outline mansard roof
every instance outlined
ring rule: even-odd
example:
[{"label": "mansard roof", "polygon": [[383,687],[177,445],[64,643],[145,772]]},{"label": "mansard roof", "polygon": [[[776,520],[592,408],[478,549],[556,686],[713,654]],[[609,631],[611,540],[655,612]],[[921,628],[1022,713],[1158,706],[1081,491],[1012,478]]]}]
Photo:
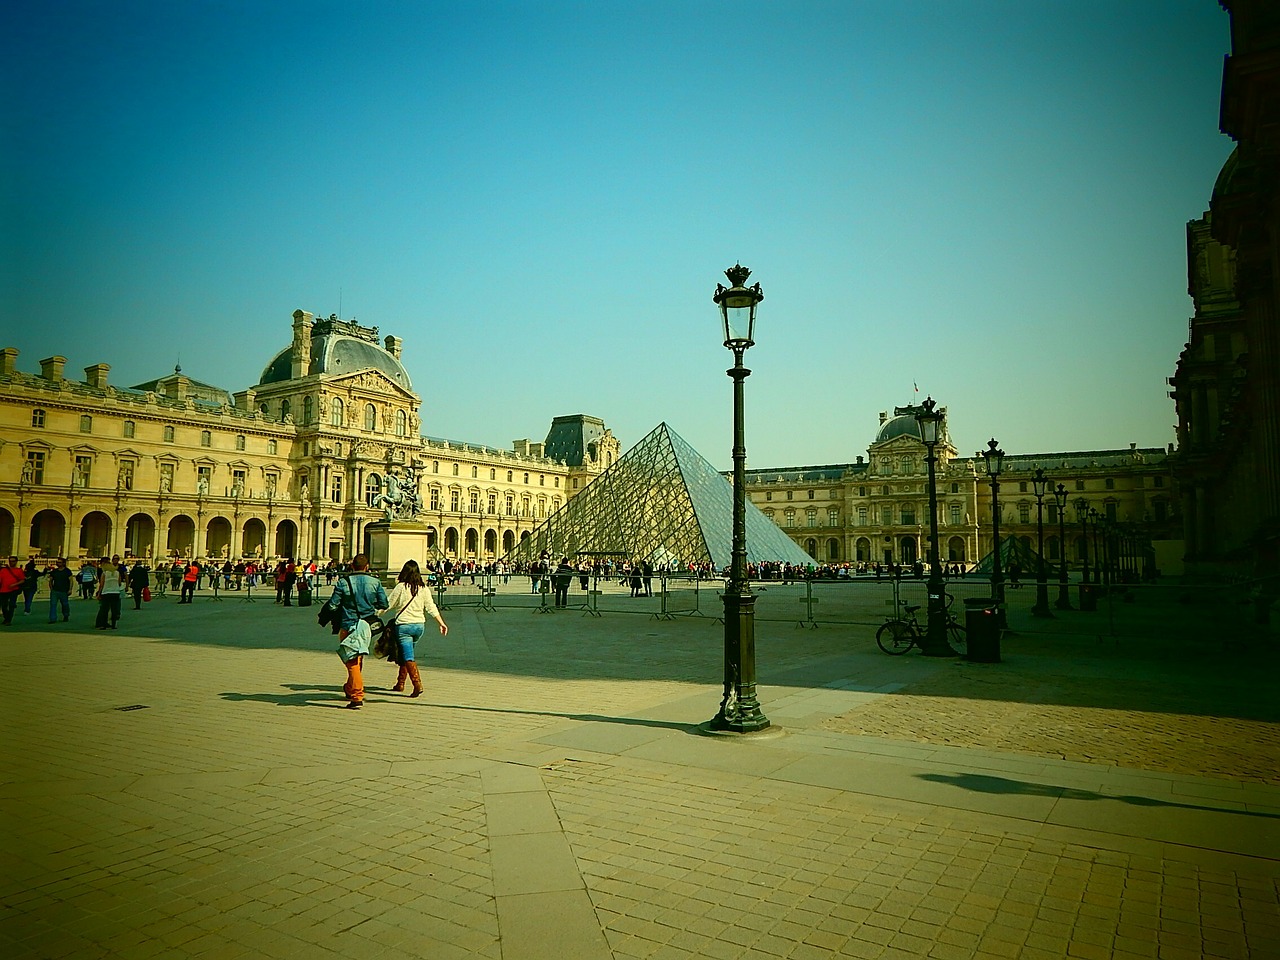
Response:
[{"label": "mansard roof", "polygon": [[[317,322],[312,327],[309,367],[304,375],[345,375],[368,369],[380,371],[406,390],[412,390],[411,378],[400,360],[377,343],[377,328],[366,328],[354,323],[332,319]],[[294,345],[290,344],[274,356],[264,369],[259,384],[283,383],[293,378]]]}]

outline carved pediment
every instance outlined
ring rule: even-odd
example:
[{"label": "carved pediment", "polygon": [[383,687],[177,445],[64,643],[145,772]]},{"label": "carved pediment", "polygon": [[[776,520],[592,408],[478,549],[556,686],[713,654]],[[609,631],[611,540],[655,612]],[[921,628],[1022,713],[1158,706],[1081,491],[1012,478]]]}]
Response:
[{"label": "carved pediment", "polygon": [[368,369],[351,374],[328,379],[325,384],[331,392],[345,390],[350,394],[361,393],[393,396],[405,399],[416,399],[414,394],[405,389],[385,374],[373,369]]}]

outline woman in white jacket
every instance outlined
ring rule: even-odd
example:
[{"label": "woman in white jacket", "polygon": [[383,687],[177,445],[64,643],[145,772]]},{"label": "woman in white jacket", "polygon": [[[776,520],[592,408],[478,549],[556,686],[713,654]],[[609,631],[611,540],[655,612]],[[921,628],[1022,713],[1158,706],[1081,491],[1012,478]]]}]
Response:
[{"label": "woman in white jacket", "polygon": [[431,596],[430,591],[423,579],[416,561],[408,559],[403,566],[396,585],[388,597],[388,606],[381,616],[385,623],[395,619],[399,643],[399,675],[393,690],[403,692],[407,679],[412,681],[412,697],[419,697],[423,690],[420,674],[415,661],[414,643],[424,634],[426,618],[429,614],[438,624],[441,636],[447,635],[448,628]]}]

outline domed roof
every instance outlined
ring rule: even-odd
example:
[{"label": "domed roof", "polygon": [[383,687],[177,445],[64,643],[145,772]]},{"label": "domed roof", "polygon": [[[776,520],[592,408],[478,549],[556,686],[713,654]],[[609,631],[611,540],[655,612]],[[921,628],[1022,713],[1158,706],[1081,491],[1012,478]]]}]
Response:
[{"label": "domed roof", "polygon": [[[310,362],[306,375],[323,374],[334,376],[346,375],[367,369],[374,369],[384,374],[406,390],[412,390],[411,380],[401,361],[374,342],[323,328],[317,323],[317,332],[311,337]],[[292,379],[293,346],[291,345],[275,355],[263,371],[260,384],[276,383]]]},{"label": "domed roof", "polygon": [[1233,192],[1233,182],[1239,166],[1239,149],[1238,144],[1226,160],[1217,177],[1211,195],[1211,204],[1221,198],[1225,197]]},{"label": "domed roof", "polygon": [[879,443],[902,436],[908,436],[923,440],[919,424],[913,415],[903,415],[894,417],[886,421],[881,427],[874,442]]}]

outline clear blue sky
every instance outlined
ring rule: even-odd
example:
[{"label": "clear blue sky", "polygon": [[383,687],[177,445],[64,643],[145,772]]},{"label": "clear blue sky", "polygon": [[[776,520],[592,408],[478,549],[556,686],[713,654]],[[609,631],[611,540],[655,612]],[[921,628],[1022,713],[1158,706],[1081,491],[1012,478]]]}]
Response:
[{"label": "clear blue sky", "polygon": [[106,361],[118,386],[156,378],[180,362],[190,376],[237,391],[255,383],[268,359],[288,342],[293,309],[339,314],[401,337],[428,435],[507,447],[514,438],[542,439],[553,415],[586,412],[602,417],[627,448],[663,420],[720,468],[731,463],[731,385],[710,294],[735,259],[750,267],[765,292],[746,388],[749,467],[851,462],[873,440],[879,412],[930,394],[949,407],[951,437],[966,455],[995,435],[1008,453],[1167,445],[1176,417],[1166,389],[1187,331],[1185,221],[1200,216],[1231,143],[1216,125],[1229,18],[1213,0],[845,0],[622,2],[345,2],[50,0],[11,9],[2,44],[0,344],[20,348],[19,369],[37,373],[39,358],[63,353],[72,372]]}]

